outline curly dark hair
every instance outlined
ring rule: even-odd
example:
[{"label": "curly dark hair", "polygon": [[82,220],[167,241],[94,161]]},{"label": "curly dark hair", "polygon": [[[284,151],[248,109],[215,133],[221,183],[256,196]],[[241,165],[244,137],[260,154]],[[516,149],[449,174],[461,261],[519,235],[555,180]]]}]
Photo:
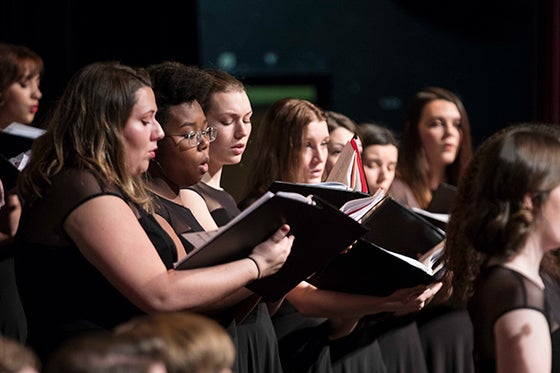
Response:
[{"label": "curly dark hair", "polygon": [[[560,143],[558,134],[550,125],[537,123],[522,123],[502,129],[483,142],[476,152],[473,159],[469,164],[461,181],[451,211],[451,216],[447,231],[445,258],[447,271],[444,280],[448,293],[453,296],[453,301],[459,303],[467,301],[472,294],[474,281],[487,258],[492,257],[510,258],[515,255],[525,243],[529,234],[534,228],[542,206],[546,201],[551,190],[560,184]],[[530,197],[531,206],[527,206],[527,197]]]}]

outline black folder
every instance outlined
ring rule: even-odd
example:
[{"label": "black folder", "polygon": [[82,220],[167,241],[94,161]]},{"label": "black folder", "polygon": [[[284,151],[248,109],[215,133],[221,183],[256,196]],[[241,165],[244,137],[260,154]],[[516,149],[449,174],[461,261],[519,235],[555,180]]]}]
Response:
[{"label": "black folder", "polygon": [[31,147],[34,140],[45,131],[28,125],[13,123],[0,132],[0,178],[6,191],[11,189],[15,186],[20,173],[17,167],[13,165],[10,159],[18,156],[23,153],[27,152]]},{"label": "black folder", "polygon": [[[281,269],[273,275],[252,282],[247,287],[267,300],[272,301],[278,300],[300,282],[307,279],[326,264],[331,259],[354,242],[368,230],[362,225],[319,197],[312,195],[312,203],[302,201],[304,196],[297,194],[297,199],[292,199],[293,193],[276,193],[268,192],[226,225],[220,228],[217,234],[203,245],[199,246],[177,265],[176,269],[186,269],[197,268],[225,263],[247,257],[256,245],[266,240],[284,223],[288,223],[295,238],[290,254]],[[182,236],[192,242],[193,232]]]},{"label": "black folder", "polygon": [[369,194],[351,189],[341,183],[324,183],[316,184],[296,183],[280,181],[274,181],[269,187],[269,191],[275,192],[280,191],[293,192],[305,195],[314,195],[323,199],[338,208],[348,201],[355,199],[368,197]]},{"label": "black folder", "polygon": [[6,192],[14,188],[16,185],[20,172],[4,155],[0,154],[0,178],[2,181],[3,187]]},{"label": "black folder", "polygon": [[363,220],[362,224],[369,230],[362,238],[383,248],[417,259],[423,254],[445,239],[446,235],[442,229],[431,223],[426,219],[406,206],[398,202],[391,197],[388,197],[367,215]]},{"label": "black folder", "polygon": [[398,289],[411,287],[419,285],[428,285],[437,281],[440,277],[441,271],[432,271],[431,267],[426,266],[414,259],[404,256],[395,255],[373,243],[360,239],[350,250],[337,256],[308,281],[321,289],[350,293],[381,296],[388,296]]}]

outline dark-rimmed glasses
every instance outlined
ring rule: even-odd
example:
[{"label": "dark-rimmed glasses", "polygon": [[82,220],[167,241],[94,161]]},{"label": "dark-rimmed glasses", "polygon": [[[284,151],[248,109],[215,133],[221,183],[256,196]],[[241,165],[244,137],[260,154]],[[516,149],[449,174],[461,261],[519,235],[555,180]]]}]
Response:
[{"label": "dark-rimmed glasses", "polygon": [[198,146],[201,142],[203,136],[207,138],[209,142],[213,142],[216,138],[217,133],[217,129],[214,127],[209,127],[204,130],[196,131],[191,131],[185,134],[166,134],[165,137],[171,137],[169,138],[178,137],[182,138],[178,141],[174,142],[178,145],[184,146],[190,148]]}]

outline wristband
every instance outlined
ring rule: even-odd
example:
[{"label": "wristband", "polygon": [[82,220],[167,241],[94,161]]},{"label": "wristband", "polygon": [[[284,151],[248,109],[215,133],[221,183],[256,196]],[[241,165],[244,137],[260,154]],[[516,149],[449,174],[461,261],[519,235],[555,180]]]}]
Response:
[{"label": "wristband", "polygon": [[260,279],[261,273],[260,268],[256,260],[250,256],[246,257],[253,262],[254,262],[255,265],[257,269],[257,280]]}]

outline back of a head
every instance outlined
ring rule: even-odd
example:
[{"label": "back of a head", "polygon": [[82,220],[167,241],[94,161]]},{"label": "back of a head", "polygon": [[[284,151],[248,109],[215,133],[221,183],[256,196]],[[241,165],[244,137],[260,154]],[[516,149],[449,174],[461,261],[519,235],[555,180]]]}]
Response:
[{"label": "back of a head", "polygon": [[95,332],[75,337],[62,345],[49,357],[43,373],[166,373],[163,358],[164,344],[156,338],[145,338],[141,340],[124,335],[114,335],[108,332]]},{"label": "back of a head", "polygon": [[20,342],[8,338],[0,335],[0,372],[5,373],[20,373],[24,370],[29,373],[34,372],[39,372],[41,365],[38,357],[33,350]]},{"label": "back of a head", "polygon": [[[447,231],[447,248],[445,253],[449,269],[446,282],[451,283],[455,298],[460,301],[466,301],[472,292],[472,285],[483,260],[489,256],[496,256],[506,258],[514,256],[527,239],[546,196],[552,189],[560,184],[560,142],[556,133],[548,125],[528,123],[522,123],[505,128],[497,132],[483,142],[478,148],[459,185]],[[533,195],[534,209],[527,209],[523,202],[526,195]]]},{"label": "back of a head", "polygon": [[117,327],[116,333],[120,335],[128,335],[139,339],[156,337],[162,340],[165,346],[165,359],[168,373],[218,373],[232,368],[235,358],[235,348],[229,335],[222,326],[212,319],[202,315],[186,312],[172,312],[137,317]]}]

